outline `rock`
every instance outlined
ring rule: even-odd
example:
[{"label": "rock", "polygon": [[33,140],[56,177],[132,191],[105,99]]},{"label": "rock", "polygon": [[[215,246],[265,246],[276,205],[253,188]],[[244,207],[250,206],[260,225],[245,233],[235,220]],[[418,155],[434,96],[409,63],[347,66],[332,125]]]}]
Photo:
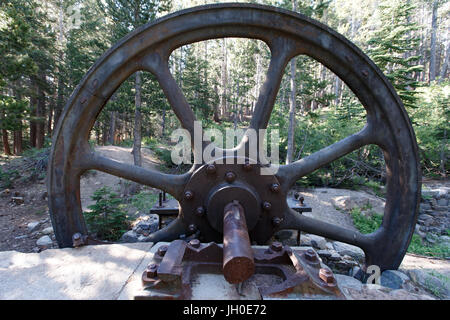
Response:
[{"label": "rock", "polygon": [[310,234],[312,235],[309,235],[310,241],[311,246],[312,246],[315,248],[323,250],[327,249],[327,245],[326,247],[327,242],[325,238],[320,236],[314,235]]},{"label": "rock", "polygon": [[404,289],[396,289],[398,290],[393,290],[390,292],[390,296],[395,300],[434,300],[434,299],[426,295],[420,295],[412,293]]},{"label": "rock", "polygon": [[332,242],[327,242],[326,245],[326,249],[329,250],[334,250],[334,246],[333,246]]},{"label": "rock", "polygon": [[325,258],[326,259],[330,257],[331,257],[332,253],[330,251],[326,250],[318,250],[317,253],[321,258]]},{"label": "rock", "polygon": [[362,290],[362,288],[363,284],[358,280],[352,277],[344,275],[339,274],[335,274],[335,276],[338,286],[342,289],[343,287],[353,289],[358,291]]},{"label": "rock", "polygon": [[311,243],[311,237],[310,239],[309,234],[307,235],[303,235],[303,233],[300,237],[300,246],[312,246]]},{"label": "rock", "polygon": [[27,228],[28,232],[33,232],[37,229],[40,224],[40,222],[38,221],[33,221],[27,224]]},{"label": "rock", "polygon": [[275,234],[275,237],[279,240],[286,240],[291,238],[295,236],[296,238],[297,231],[291,230],[281,230]]},{"label": "rock", "polygon": [[135,231],[131,230],[123,234],[120,240],[120,242],[129,243],[133,243],[138,242],[138,235]]},{"label": "rock", "polygon": [[350,196],[339,196],[331,199],[332,204],[338,209],[345,210],[349,211],[355,208],[369,208],[366,210],[382,215],[384,214],[384,209],[385,203],[384,201],[373,196],[365,195],[352,195]]},{"label": "rock", "polygon": [[420,230],[420,225],[416,224],[415,229],[415,233],[421,237],[422,238],[424,238],[426,235],[427,234],[421,231]]},{"label": "rock", "polygon": [[27,238],[27,235],[20,235],[22,236],[17,236],[13,239],[18,240],[19,240]]},{"label": "rock", "polygon": [[10,189],[6,189],[0,192],[0,197],[5,198],[9,196],[10,196],[11,192],[10,193]]},{"label": "rock", "polygon": [[365,256],[363,250],[358,247],[344,243],[336,241],[334,243],[333,241],[334,250],[341,255],[348,255],[352,257],[359,262],[363,261]]},{"label": "rock", "polygon": [[48,227],[44,229],[41,231],[42,234],[49,235],[53,233],[54,232],[53,227]]},{"label": "rock", "polygon": [[448,200],[444,198],[440,199],[437,201],[438,206],[446,207],[448,204]]},{"label": "rock", "polygon": [[409,277],[405,274],[399,271],[395,270],[385,270],[381,275],[380,280],[380,284],[383,286],[388,287],[392,289],[399,289],[403,288],[403,285],[408,281],[410,281]]},{"label": "rock", "polygon": [[408,269],[407,273],[411,280],[418,285],[430,292],[437,297],[441,298],[450,299],[450,280],[446,276],[439,273],[435,271],[429,271],[422,269]]},{"label": "rock", "polygon": [[36,245],[40,248],[42,249],[51,247],[53,243],[53,242],[49,236],[47,235],[45,235],[41,237],[36,241]]},{"label": "rock", "polygon": [[426,210],[430,210],[432,209],[430,204],[427,202],[425,203],[420,203],[420,212],[425,212]]},{"label": "rock", "polygon": [[24,197],[11,197],[11,201],[17,205],[23,204],[24,202]]},{"label": "rock", "polygon": [[447,236],[443,235],[445,236],[440,236],[438,241],[441,243],[450,243],[450,237],[448,236]]},{"label": "rock", "polygon": [[437,237],[437,236],[431,233],[427,233],[425,237],[425,241],[426,240],[431,243],[436,243]]},{"label": "rock", "polygon": [[327,258],[331,261],[337,261],[341,260],[341,258],[340,254],[335,251],[331,251],[331,254],[329,258]]},{"label": "rock", "polygon": [[157,231],[159,228],[159,215],[155,214],[151,214],[149,215],[145,215],[141,216],[133,229],[136,233],[140,234],[144,234],[147,235]]}]

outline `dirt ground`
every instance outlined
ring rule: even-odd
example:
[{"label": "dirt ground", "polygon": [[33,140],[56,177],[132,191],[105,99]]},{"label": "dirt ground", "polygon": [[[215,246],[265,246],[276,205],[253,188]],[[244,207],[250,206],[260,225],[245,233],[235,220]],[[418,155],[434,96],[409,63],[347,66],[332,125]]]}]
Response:
[{"label": "dirt ground", "polygon": [[[10,193],[3,195],[0,199],[0,251],[14,250],[25,253],[30,252],[38,252],[36,241],[43,235],[42,231],[47,228],[51,227],[51,223],[48,209],[45,180],[39,180],[32,183],[14,184],[14,188],[10,188]],[[95,190],[103,186],[120,187],[119,178],[102,172],[95,172],[95,174],[90,173],[81,179],[80,185],[80,190],[83,210],[93,203],[91,197]],[[96,147],[96,151],[105,156],[121,162],[132,163],[133,159],[131,152],[131,148],[126,148],[113,146]],[[142,149],[143,166],[147,168],[155,168],[158,162],[147,149]],[[12,194],[24,198],[23,204],[17,204],[11,201]],[[38,227],[31,231],[27,227],[30,222],[39,222]],[[54,240],[54,236],[52,232],[49,236]],[[57,248],[55,242],[53,248]]]}]

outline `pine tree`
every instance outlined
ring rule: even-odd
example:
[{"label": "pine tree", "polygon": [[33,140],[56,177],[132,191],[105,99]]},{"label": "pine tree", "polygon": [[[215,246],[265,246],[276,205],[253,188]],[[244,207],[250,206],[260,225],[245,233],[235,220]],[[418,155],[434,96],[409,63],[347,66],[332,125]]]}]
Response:
[{"label": "pine tree", "polygon": [[419,87],[419,83],[413,78],[413,73],[422,70],[422,66],[418,65],[419,58],[421,57],[413,54],[419,43],[419,39],[414,32],[418,28],[416,23],[411,21],[410,17],[415,7],[407,2],[386,0],[380,5],[381,15],[381,28],[375,31],[369,42],[369,55],[392,83],[402,101],[406,107],[415,108],[417,100],[416,96],[417,92],[415,89]]}]

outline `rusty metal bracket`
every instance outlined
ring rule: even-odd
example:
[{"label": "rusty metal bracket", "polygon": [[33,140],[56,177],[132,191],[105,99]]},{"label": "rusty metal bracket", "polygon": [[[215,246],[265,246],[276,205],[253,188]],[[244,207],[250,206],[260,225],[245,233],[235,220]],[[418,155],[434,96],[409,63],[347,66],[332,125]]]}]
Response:
[{"label": "rusty metal bracket", "polygon": [[[252,247],[255,266],[255,274],[246,281],[256,284],[262,299],[300,298],[305,299],[346,299],[339,288],[332,272],[329,268],[322,264],[316,252],[312,249],[293,249],[276,242],[268,247]],[[169,299],[192,299],[192,281],[200,274],[221,274],[223,270],[223,247],[215,243],[201,243],[197,240],[192,240],[188,243],[182,240],[175,240],[169,246],[165,245],[161,246],[155,254],[152,261],[142,275],[143,290],[134,297],[138,300]],[[268,280],[263,281],[257,280],[259,275],[273,275],[281,279],[280,283],[272,283]]]}]

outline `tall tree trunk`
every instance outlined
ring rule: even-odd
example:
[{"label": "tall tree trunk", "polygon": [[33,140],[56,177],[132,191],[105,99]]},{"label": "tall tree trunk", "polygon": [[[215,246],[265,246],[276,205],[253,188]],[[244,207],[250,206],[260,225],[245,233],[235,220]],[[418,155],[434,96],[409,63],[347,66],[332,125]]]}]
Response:
[{"label": "tall tree trunk", "polygon": [[5,154],[7,155],[11,155],[11,152],[8,139],[8,133],[6,129],[2,129],[2,133],[3,149]]},{"label": "tall tree trunk", "polygon": [[115,141],[116,123],[116,111],[111,111],[110,114],[110,124],[109,139],[109,143],[110,145],[114,145]]},{"label": "tall tree trunk", "polygon": [[432,15],[431,37],[430,54],[429,80],[429,82],[434,81],[436,77],[436,42],[437,22],[437,18],[438,0],[434,0],[433,4]]},{"label": "tall tree trunk", "polygon": [[141,112],[141,74],[139,70],[135,75],[135,111],[133,139],[134,143],[133,144],[133,151],[132,151],[134,158],[134,164],[137,166],[142,166],[141,147],[141,123],[142,119]]},{"label": "tall tree trunk", "polygon": [[37,125],[35,120],[34,119],[36,116],[37,103],[36,92],[37,91],[36,87],[32,82],[32,87],[35,87],[34,88],[30,97],[30,117],[31,115],[30,124],[30,146],[33,148],[37,147],[36,146],[36,127]]},{"label": "tall tree trunk", "polygon": [[62,64],[64,60],[64,50],[62,49],[63,45],[64,35],[64,21],[63,17],[64,13],[63,6],[63,1],[65,0],[60,0],[59,3],[59,28],[58,41],[61,48],[59,51],[58,79],[57,90],[57,94],[56,105],[54,109],[54,124],[56,125],[58,121],[64,106],[64,80]]},{"label": "tall tree trunk", "polygon": [[444,135],[441,148],[440,157],[440,163],[442,175],[445,179],[446,177],[446,172],[445,168],[446,158],[446,154],[447,136],[447,131],[445,127],[444,130]]},{"label": "tall tree trunk", "polygon": [[38,93],[36,113],[37,120],[36,129],[36,148],[41,149],[39,148],[43,148],[44,144],[45,128],[45,94],[41,87],[38,87]]},{"label": "tall tree trunk", "polygon": [[226,38],[224,38],[223,41],[223,48],[222,71],[221,78],[222,92],[220,100],[220,105],[221,115],[222,117],[226,116],[227,108],[227,88],[228,84],[227,69],[227,51]]},{"label": "tall tree trunk", "polygon": [[162,117],[161,126],[161,137],[164,137],[165,135],[166,119],[166,109],[167,108],[163,107]]},{"label": "tall tree trunk", "polygon": [[23,150],[22,135],[22,130],[16,130],[18,131],[14,131],[14,153],[15,155],[19,155],[21,154]]},{"label": "tall tree trunk", "polygon": [[448,43],[445,54],[443,63],[440,71],[438,83],[441,83],[444,79],[446,75],[450,58],[450,41],[448,41]]},{"label": "tall tree trunk", "polygon": [[[294,57],[291,61],[291,80],[290,78],[291,92],[290,100],[289,119],[288,138],[287,149],[286,164],[290,164],[293,160],[293,156],[295,145],[294,141],[295,137],[295,122],[296,100],[296,86],[295,82],[296,72],[296,58]],[[293,7],[293,11],[296,11],[296,1],[294,0],[292,1]]]}]

